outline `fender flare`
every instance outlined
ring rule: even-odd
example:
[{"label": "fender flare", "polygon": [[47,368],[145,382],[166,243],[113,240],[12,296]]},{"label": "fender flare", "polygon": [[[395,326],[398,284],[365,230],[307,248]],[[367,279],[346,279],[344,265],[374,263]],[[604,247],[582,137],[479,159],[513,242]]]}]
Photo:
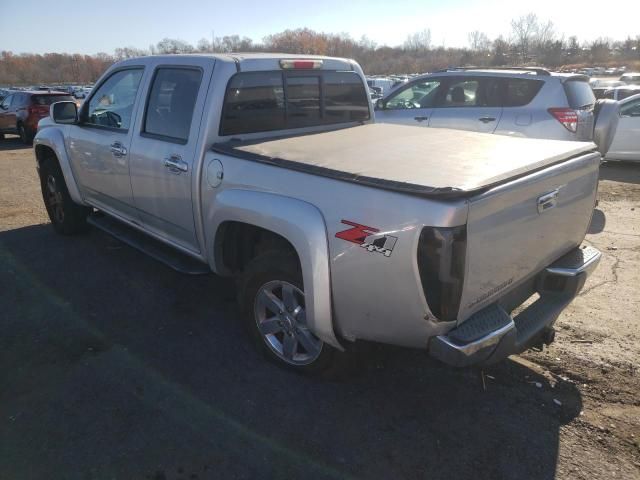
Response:
[{"label": "fender flare", "polygon": [[39,160],[37,156],[38,147],[47,147],[51,149],[57,157],[67,188],[72,199],[75,203],[87,206],[81,195],[71,167],[70,161],[66,151],[63,132],[59,128],[49,127],[39,131],[34,139],[34,151],[39,168]]},{"label": "fender flare", "polygon": [[220,270],[216,264],[215,250],[216,240],[220,227],[224,222],[233,221],[249,224],[274,232],[288,240],[297,252],[301,265],[306,301],[307,313],[306,317],[311,330],[323,341],[340,350],[344,350],[335,336],[332,319],[332,304],[327,233],[324,217],[316,207],[307,202],[271,193],[234,189],[227,189],[216,196],[206,220],[206,229],[213,234],[208,243],[208,261],[217,274]]}]

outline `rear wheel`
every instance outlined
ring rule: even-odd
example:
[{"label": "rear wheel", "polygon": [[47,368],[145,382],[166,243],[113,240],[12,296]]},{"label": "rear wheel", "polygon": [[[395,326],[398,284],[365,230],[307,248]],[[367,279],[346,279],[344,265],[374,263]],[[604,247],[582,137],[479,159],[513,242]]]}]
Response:
[{"label": "rear wheel", "polygon": [[88,230],[89,226],[86,219],[92,209],[77,204],[71,199],[60,167],[56,160],[49,158],[42,163],[40,170],[41,187],[43,198],[48,215],[56,232],[65,235],[72,235],[84,232]]},{"label": "rear wheel", "polygon": [[252,338],[257,346],[267,358],[280,366],[302,373],[335,377],[339,372],[344,355],[318,338],[309,328],[306,321],[306,305],[301,272],[294,254],[270,250],[250,261],[242,277],[240,296],[241,307],[246,326]]},{"label": "rear wheel", "polygon": [[19,124],[18,127],[18,133],[23,144],[28,145],[32,143],[33,137],[27,130],[23,124]]}]

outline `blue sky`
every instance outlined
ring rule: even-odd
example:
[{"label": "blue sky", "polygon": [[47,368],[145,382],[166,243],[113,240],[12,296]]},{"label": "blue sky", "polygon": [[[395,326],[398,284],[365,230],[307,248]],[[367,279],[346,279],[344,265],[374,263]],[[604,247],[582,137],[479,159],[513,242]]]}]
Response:
[{"label": "blue sky", "polygon": [[[144,48],[166,37],[177,38],[196,44],[200,38],[238,34],[259,41],[266,35],[287,29],[306,27],[325,32],[345,32],[357,39],[364,35],[379,44],[400,45],[409,33],[431,28],[433,44],[449,46],[466,46],[468,31],[483,30],[491,39],[500,34],[509,35],[511,18],[533,11],[541,18],[553,20],[559,34],[569,35],[576,34],[580,40],[591,40],[600,36],[619,39],[640,34],[638,0],[619,0],[610,4],[616,8],[605,8],[606,2],[591,0],[572,1],[544,0],[517,1],[495,0],[261,0],[210,1],[180,0],[100,0],[42,2],[35,0],[0,0],[3,21],[0,30],[0,49],[16,52],[67,52],[92,54],[100,51],[111,53],[118,47],[129,46]],[[624,11],[633,15],[619,15]]]}]

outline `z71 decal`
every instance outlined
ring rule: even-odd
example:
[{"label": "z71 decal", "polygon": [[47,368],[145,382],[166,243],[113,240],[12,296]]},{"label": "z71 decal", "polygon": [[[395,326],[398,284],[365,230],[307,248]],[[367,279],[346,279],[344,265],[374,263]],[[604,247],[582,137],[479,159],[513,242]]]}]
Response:
[{"label": "z71 decal", "polygon": [[382,254],[386,257],[390,256],[394,248],[397,241],[397,237],[384,234],[379,234],[377,228],[366,226],[342,219],[341,223],[352,226],[353,227],[336,233],[335,237],[356,244],[370,252],[374,252]]}]

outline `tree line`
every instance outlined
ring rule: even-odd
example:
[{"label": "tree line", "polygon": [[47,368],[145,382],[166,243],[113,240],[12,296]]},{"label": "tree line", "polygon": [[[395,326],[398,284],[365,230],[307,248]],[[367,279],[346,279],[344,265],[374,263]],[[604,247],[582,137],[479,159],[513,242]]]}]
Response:
[{"label": "tree line", "polygon": [[623,65],[640,70],[640,35],[619,40],[603,37],[587,42],[580,42],[576,36],[565,37],[557,32],[552,21],[540,19],[532,13],[511,20],[510,34],[491,39],[484,32],[476,31],[468,33],[468,45],[463,48],[449,48],[433,44],[429,28],[410,34],[402,45],[394,47],[378,45],[365,36],[355,40],[347,34],[323,33],[304,28],[284,31],[267,36],[260,42],[236,35],[200,39],[195,46],[179,39],[166,38],[144,49],[131,47],[117,48],[112,54],[102,53],[91,55],[60,53],[34,54],[27,53],[17,54],[7,51],[0,52],[0,85],[20,85],[44,83],[89,83],[94,81],[113,63],[123,59],[147,55],[189,53],[271,52],[326,55],[353,58],[359,62],[367,74],[420,73],[455,66],[472,65],[476,66],[539,65],[555,69],[562,67]]}]

